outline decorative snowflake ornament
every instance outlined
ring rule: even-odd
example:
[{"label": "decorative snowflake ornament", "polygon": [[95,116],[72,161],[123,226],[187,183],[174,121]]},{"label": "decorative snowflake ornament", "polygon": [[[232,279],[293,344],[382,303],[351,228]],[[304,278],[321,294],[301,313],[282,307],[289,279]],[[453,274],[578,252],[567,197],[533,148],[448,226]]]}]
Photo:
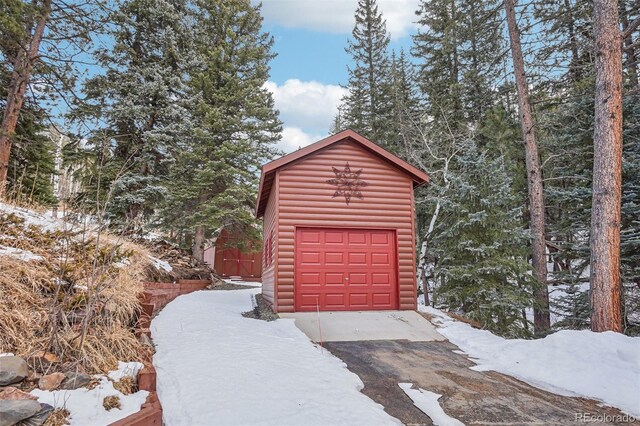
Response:
[{"label": "decorative snowflake ornament", "polygon": [[337,188],[332,198],[344,195],[347,206],[353,196],[359,199],[363,199],[360,189],[367,186],[367,182],[360,179],[360,175],[363,169],[352,172],[348,162],[347,162],[343,170],[340,170],[335,167],[331,167],[336,177],[332,179],[327,180],[326,183],[336,186]]}]

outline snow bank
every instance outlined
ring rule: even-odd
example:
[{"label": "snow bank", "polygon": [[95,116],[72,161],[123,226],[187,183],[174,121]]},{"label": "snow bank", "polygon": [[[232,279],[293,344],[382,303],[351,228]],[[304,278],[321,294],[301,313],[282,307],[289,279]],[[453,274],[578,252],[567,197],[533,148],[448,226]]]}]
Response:
[{"label": "snow bank", "polygon": [[156,269],[160,270],[161,269],[167,272],[172,272],[173,269],[171,265],[167,262],[152,256],[148,256],[151,261],[156,268]]},{"label": "snow bank", "polygon": [[125,377],[137,377],[138,372],[145,366],[139,362],[126,362],[118,361],[118,370],[110,371],[107,376],[112,380],[116,382]]},{"label": "snow bank", "polygon": [[463,423],[456,419],[447,415],[438,402],[442,395],[421,389],[412,389],[412,383],[399,383],[399,385],[405,393],[413,402],[415,406],[431,418],[435,426],[465,426]]},{"label": "snow bank", "polygon": [[[39,402],[49,404],[56,408],[66,408],[70,413],[69,421],[71,425],[85,426],[90,425],[107,425],[139,411],[148,396],[148,391],[140,391],[126,396],[114,388],[113,383],[106,377],[100,375],[100,382],[94,389],[81,388],[73,390],[46,391],[38,389],[32,390],[31,394],[37,397]],[[134,371],[137,373],[142,364],[134,362],[130,363],[119,362],[119,369],[109,373],[109,377],[117,377],[116,381]],[[114,395],[119,396],[121,408],[113,408],[108,411],[103,407],[103,398]]]},{"label": "snow bank", "polygon": [[59,230],[70,229],[69,225],[63,221],[56,219],[29,209],[21,208],[8,204],[0,202],[0,211],[10,214],[12,214],[24,220],[24,223],[28,226],[36,226],[40,228],[44,231],[48,231],[53,232]]},{"label": "snow bank", "polygon": [[[23,208],[0,202],[0,212],[8,214],[12,214],[24,220],[24,225],[27,227],[33,226],[39,228],[44,232],[66,231],[83,232],[94,232],[91,226],[99,227],[93,216],[89,216],[75,215],[83,221],[84,227],[68,221],[54,217],[51,211],[40,213],[31,209]],[[0,245],[0,255],[7,255],[25,261],[43,260],[43,257],[26,250]],[[172,273],[173,267],[167,262],[149,255],[150,263],[157,269]],[[119,269],[130,265],[131,261],[126,258],[112,264]]]},{"label": "snow bank", "polygon": [[241,313],[252,309],[251,296],[257,294],[258,289],[230,291],[201,291],[179,297],[167,305],[152,322],[151,330],[156,348],[154,363],[157,369],[158,394],[162,404],[165,425],[201,425],[214,423],[224,425],[369,425],[400,424],[383,411],[383,407],[371,400],[359,391],[364,385],[357,376],[347,370],[343,362],[310,342],[306,336],[295,327],[293,320],[281,320],[266,322],[242,317]]},{"label": "snow bank", "polygon": [[261,282],[249,281],[245,281],[241,279],[224,279],[225,282],[229,284],[240,285],[246,286],[249,287],[260,287],[262,286]]},{"label": "snow bank", "polygon": [[513,376],[539,388],[558,394],[568,396],[582,396],[599,400],[609,405],[614,406],[636,417],[640,417],[640,337],[631,337],[612,332],[594,333],[590,331],[563,330],[538,340],[504,339],[485,330],[478,330],[464,323],[455,321],[440,311],[430,307],[419,306],[420,310],[435,316],[434,322],[441,327],[438,331],[459,347],[479,365],[472,368],[478,371],[492,370]]},{"label": "snow bank", "polygon": [[0,255],[4,255],[8,256],[24,261],[37,261],[44,259],[40,256],[35,254],[29,251],[11,247],[0,245]]}]

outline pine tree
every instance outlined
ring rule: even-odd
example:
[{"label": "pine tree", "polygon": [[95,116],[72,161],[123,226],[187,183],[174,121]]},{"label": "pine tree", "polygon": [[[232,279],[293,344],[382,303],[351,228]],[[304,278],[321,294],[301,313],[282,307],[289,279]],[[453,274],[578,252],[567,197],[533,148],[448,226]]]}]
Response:
[{"label": "pine tree", "polygon": [[195,53],[201,66],[190,70],[189,87],[191,95],[198,100],[191,107],[194,123],[191,137],[180,143],[169,189],[170,195],[164,215],[166,224],[181,232],[193,235],[193,256],[202,260],[205,238],[223,227],[239,233],[255,235],[256,231],[252,208],[257,187],[257,172],[262,164],[276,153],[275,144],[280,138],[281,127],[271,94],[263,86],[268,78],[269,62],[274,56],[271,50],[273,38],[261,28],[262,20],[259,7],[252,6],[249,0],[199,0],[196,4]]},{"label": "pine tree", "polygon": [[0,63],[8,76],[4,98],[3,112],[0,122],[0,197],[4,193],[14,140],[22,112],[27,103],[28,91],[31,84],[39,83],[38,90],[31,93],[39,104],[52,98],[58,99],[62,96],[68,102],[68,95],[74,91],[76,78],[80,72],[75,65],[80,54],[86,52],[92,38],[104,25],[104,0],[98,0],[87,2],[69,2],[62,0],[4,0],[0,5]]},{"label": "pine tree", "polygon": [[[53,205],[57,200],[53,193],[52,178],[54,171],[54,148],[45,133],[46,127],[44,122],[46,117],[45,111],[29,99],[25,104],[19,117],[13,138],[12,153],[10,157],[7,178],[7,194],[10,198],[28,202],[34,202],[45,205]],[[4,114],[7,83],[10,77],[6,67],[0,67],[0,115]]]},{"label": "pine tree", "polygon": [[640,321],[635,314],[640,311],[640,218],[638,214],[640,207],[640,95],[627,95],[624,99],[624,137],[622,180],[621,233],[621,276],[624,293],[624,313],[625,331],[629,334],[636,335],[640,334]]},{"label": "pine tree", "polygon": [[596,83],[595,87],[593,192],[590,240],[591,257],[590,266],[590,294],[592,307],[591,324],[592,331],[623,331],[623,317],[622,289],[620,277],[620,235],[622,180],[623,121],[622,98],[622,58],[617,1],[594,0],[595,57]]},{"label": "pine tree", "polygon": [[503,28],[498,10],[498,3],[494,0],[422,0],[417,11],[419,30],[413,38],[414,44],[412,51],[418,62],[418,86],[425,99],[426,112],[437,124],[442,122],[442,117],[447,116],[447,124],[454,132],[468,125],[478,127],[486,112],[495,104],[495,83],[500,72],[500,56],[504,43],[501,36]]},{"label": "pine tree", "polygon": [[343,101],[345,108],[345,121],[347,126],[361,133],[375,142],[386,147],[389,145],[388,122],[390,118],[391,102],[389,91],[390,71],[388,48],[390,38],[386,29],[386,22],[378,8],[376,0],[359,0],[355,15],[355,25],[346,50],[350,55],[354,65],[349,70],[348,94]]},{"label": "pine tree", "polygon": [[419,104],[414,83],[415,77],[412,64],[408,62],[403,48],[397,56],[395,51],[392,52],[390,74],[391,113],[388,122],[388,149],[398,155],[403,155],[404,146],[406,139],[412,137],[412,129],[419,113]]},{"label": "pine tree", "polygon": [[461,76],[460,49],[463,44],[460,34],[461,13],[459,9],[459,0],[422,0],[417,11],[419,30],[413,37],[413,47],[411,52],[418,62],[418,86],[426,104],[426,112],[436,123],[441,123],[446,116],[447,124],[455,133],[461,126],[464,120],[460,82]]},{"label": "pine tree", "polygon": [[187,8],[184,0],[125,0],[118,9],[111,14],[113,46],[98,52],[97,60],[106,72],[88,80],[84,87],[87,98],[86,103],[75,112],[75,118],[94,119],[98,125],[90,134],[89,143],[94,147],[96,158],[84,196],[89,205],[94,205],[97,199],[108,201],[107,210],[113,224],[138,231],[157,209],[165,194],[165,180],[172,160],[172,149],[191,127],[184,105],[186,101],[183,74],[188,63]]},{"label": "pine tree", "polygon": [[521,199],[514,193],[505,165],[504,157],[491,158],[477,149],[472,138],[465,142],[461,155],[456,156],[448,178],[451,182],[447,192],[441,197],[443,214],[434,231],[432,245],[437,261],[434,272],[434,279],[437,284],[434,294],[435,302],[462,313],[479,322],[486,328],[502,335],[513,337],[521,337],[530,335],[528,322],[522,312],[533,304],[531,269],[527,261],[527,232],[521,227]]}]

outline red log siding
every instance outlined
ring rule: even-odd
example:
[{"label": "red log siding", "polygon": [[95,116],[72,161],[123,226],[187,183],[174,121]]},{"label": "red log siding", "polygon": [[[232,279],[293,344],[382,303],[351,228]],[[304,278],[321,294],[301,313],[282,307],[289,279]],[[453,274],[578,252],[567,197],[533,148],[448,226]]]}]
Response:
[{"label": "red log siding", "polygon": [[[274,237],[272,243],[273,262],[269,265],[263,263],[262,280],[262,294],[265,300],[271,304],[276,311],[278,304],[274,304],[275,300],[275,267],[277,264],[277,253],[278,239]],[[277,190],[278,188],[276,180],[271,191],[263,219],[263,242],[272,241],[268,238],[272,231],[275,233],[275,226],[277,219]]]},{"label": "red log siding", "polygon": [[[277,274],[276,279],[277,312],[294,312],[294,246],[295,226],[345,227],[396,230],[398,259],[399,309],[416,310],[415,251],[413,220],[413,180],[404,173],[352,142],[341,142],[284,167],[278,171],[271,194],[277,193],[277,213],[265,214],[265,230],[269,219],[277,215],[278,231],[276,254]],[[331,167],[342,170],[348,161],[352,172],[362,168],[361,178],[369,185],[362,189],[363,199],[352,198],[348,206],[343,196],[332,198],[336,188],[325,181],[336,177]],[[274,201],[270,198],[267,211]]]}]

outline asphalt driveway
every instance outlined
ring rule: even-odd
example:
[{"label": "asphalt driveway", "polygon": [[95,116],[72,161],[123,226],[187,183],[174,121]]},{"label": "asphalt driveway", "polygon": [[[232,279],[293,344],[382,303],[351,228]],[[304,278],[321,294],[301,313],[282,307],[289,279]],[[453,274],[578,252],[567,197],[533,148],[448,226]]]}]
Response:
[{"label": "asphalt driveway", "polygon": [[[377,341],[327,342],[323,346],[347,364],[348,369],[360,377],[365,386],[362,392],[385,407],[387,412],[407,425],[432,425],[431,419],[414,406],[398,384],[404,382],[412,383],[417,387],[443,395],[439,402],[446,413],[468,425],[567,425],[576,424],[576,413],[582,413],[615,415],[621,414],[617,409],[599,406],[598,402],[582,398],[563,397],[533,387],[512,377],[493,372],[479,372],[469,369],[475,364],[465,356],[453,352],[457,347],[447,341],[436,341],[420,342],[379,340]],[[601,422],[600,424],[623,424]]]}]

